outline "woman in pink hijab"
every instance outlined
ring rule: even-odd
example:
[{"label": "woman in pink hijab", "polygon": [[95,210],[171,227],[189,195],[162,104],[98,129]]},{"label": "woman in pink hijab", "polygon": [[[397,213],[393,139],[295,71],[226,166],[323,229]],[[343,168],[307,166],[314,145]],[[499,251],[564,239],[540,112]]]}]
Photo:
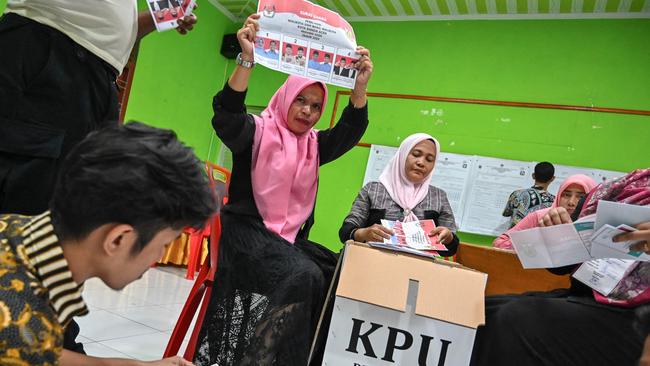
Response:
[{"label": "woman in pink hijab", "polygon": [[385,168],[379,178],[379,182],[370,182],[361,189],[339,231],[339,235],[342,242],[352,239],[363,242],[372,241],[380,241],[391,236],[392,231],[381,225],[381,219],[396,221],[411,221],[421,219],[432,219],[437,227],[428,234],[438,236],[440,242],[446,246],[448,251],[438,251],[441,256],[450,256],[455,254],[459,240],[455,233],[456,227],[454,216],[445,192],[441,189],[429,184],[440,152],[439,142],[430,135],[423,133],[416,133],[405,138],[398,151]]},{"label": "woman in pink hijab", "polygon": [[575,210],[579,201],[583,198],[596,186],[596,182],[591,178],[582,174],[577,174],[568,177],[564,180],[559,189],[554,202],[551,207],[531,212],[516,225],[498,237],[493,242],[493,246],[502,249],[513,249],[512,243],[509,234],[513,232],[534,228],[540,226],[540,220],[553,208],[562,207],[571,215]]},{"label": "woman in pink hijab", "polygon": [[222,232],[219,244],[219,256],[214,289],[197,343],[194,362],[198,365],[305,365],[316,326],[337,259],[335,253],[306,239],[312,223],[318,182],[319,166],[335,160],[357,144],[367,127],[368,119],[366,88],[373,69],[367,49],[360,47],[356,50],[361,56],[355,67],[359,73],[349,101],[335,127],[320,132],[313,128],[320,118],[327,101],[327,87],[324,83],[297,76],[290,76],[274,95],[260,116],[247,115],[244,101],[254,63],[254,47],[259,15],[251,15],[237,34],[242,51],[237,60],[237,65],[226,85],[214,98],[213,127],[221,140],[233,153],[233,163],[228,202],[221,212]]},{"label": "woman in pink hijab", "polygon": [[[650,356],[650,262],[636,262],[607,296],[593,290],[580,282],[573,280],[570,289],[559,289],[549,292],[493,296],[486,297],[486,325],[478,328],[471,365],[479,366],[486,365],[559,365],[574,366],[646,365],[638,362],[645,342],[647,350],[646,357]],[[572,215],[562,206],[551,208],[540,220],[540,226],[546,226],[570,223],[577,218],[596,213],[598,202],[602,200],[644,206],[650,205],[650,168],[634,171],[617,179],[605,182],[592,189]],[[650,252],[650,221],[632,223],[638,230],[615,240],[639,240],[632,249]],[[574,272],[580,264],[553,269],[552,273],[565,274]],[[635,327],[635,312],[643,314],[641,327]]]}]

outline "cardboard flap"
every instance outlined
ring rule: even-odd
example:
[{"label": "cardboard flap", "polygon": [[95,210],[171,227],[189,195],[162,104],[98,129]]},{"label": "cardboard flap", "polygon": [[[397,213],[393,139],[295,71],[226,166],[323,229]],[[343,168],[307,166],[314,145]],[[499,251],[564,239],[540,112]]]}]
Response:
[{"label": "cardboard flap", "polygon": [[415,314],[473,328],[485,323],[484,304],[484,295],[487,278],[486,274],[457,266],[442,265],[428,259],[406,254],[371,248],[363,244],[352,243],[346,245],[341,275],[336,295],[385,307],[404,312],[406,308],[409,280],[418,281],[418,286]]}]

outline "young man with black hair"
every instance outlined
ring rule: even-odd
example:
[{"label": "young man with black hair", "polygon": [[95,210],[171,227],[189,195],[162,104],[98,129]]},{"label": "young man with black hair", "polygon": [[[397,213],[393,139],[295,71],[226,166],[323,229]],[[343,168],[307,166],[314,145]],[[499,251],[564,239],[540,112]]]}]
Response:
[{"label": "young man with black hair", "polygon": [[[190,148],[183,145],[172,131],[157,129],[137,122],[121,126],[114,126],[92,133],[72,150],[62,164],[49,210],[36,216],[26,216],[11,214],[0,215],[0,365],[142,365],[141,361],[94,358],[62,349],[64,329],[73,317],[87,314],[88,310],[81,296],[83,281],[96,276],[113,289],[120,289],[139,278],[163,253],[167,245],[175,239],[186,226],[200,227],[215,212],[216,204],[199,161]],[[161,365],[192,365],[186,361],[176,357],[151,363]]]},{"label": "young man with black hair", "polygon": [[530,212],[545,208],[550,207],[555,199],[555,196],[547,191],[548,187],[554,180],[554,166],[548,162],[540,162],[535,167],[532,176],[535,183],[531,188],[517,190],[511,193],[505,208],[502,214],[505,217],[511,217],[509,229],[513,227]]}]

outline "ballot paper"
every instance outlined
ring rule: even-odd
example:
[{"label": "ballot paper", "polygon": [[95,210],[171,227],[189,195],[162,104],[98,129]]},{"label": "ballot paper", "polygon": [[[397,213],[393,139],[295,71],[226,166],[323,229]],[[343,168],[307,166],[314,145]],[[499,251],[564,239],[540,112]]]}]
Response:
[{"label": "ballot paper", "polygon": [[156,28],[158,32],[167,31],[165,30],[173,29],[178,27],[178,21],[183,18],[192,14],[196,4],[196,0],[147,0],[149,10],[154,22]]},{"label": "ballot paper", "polygon": [[429,233],[436,227],[433,220],[425,220],[402,222],[381,219],[381,225],[387,228],[393,230],[394,234],[389,239],[384,239],[383,243],[388,244],[408,247],[412,249],[421,250],[428,250],[443,251],[448,250],[446,246],[440,243],[437,236],[429,236]]},{"label": "ballot paper", "polygon": [[621,280],[637,266],[639,262],[632,260],[610,258],[605,259],[597,259],[588,261],[582,264],[572,276],[581,282],[607,297]]},{"label": "ballot paper", "polygon": [[631,251],[630,247],[635,242],[614,242],[613,238],[617,235],[637,230],[632,226],[650,220],[650,207],[603,201],[599,201],[596,214],[584,217],[574,223],[529,229],[510,233],[514,248],[524,268],[551,268],[580,263],[595,259],[605,259],[610,258],[649,261],[650,257],[646,253]]},{"label": "ballot paper", "polygon": [[359,58],[354,31],[351,25],[337,13],[318,5],[305,0],[259,0],[258,5],[258,12],[261,16],[259,20],[260,29],[257,34],[254,51],[255,62],[268,68],[290,74],[305,76],[331,84],[350,88],[354,87],[358,73],[355,64]]},{"label": "ballot paper", "polygon": [[564,266],[582,262],[592,259],[585,243],[579,234],[574,224],[564,224],[548,227],[540,227],[527,230],[516,231],[509,234],[516,252],[524,268],[552,268]]},{"label": "ballot paper", "polygon": [[627,259],[641,261],[650,261],[650,256],[642,252],[629,250],[630,248],[636,241],[613,242],[613,238],[618,235],[635,231],[636,229],[628,225],[622,224],[615,227],[606,223],[595,233],[592,239],[592,249],[591,253],[593,257],[600,258],[612,258]]}]

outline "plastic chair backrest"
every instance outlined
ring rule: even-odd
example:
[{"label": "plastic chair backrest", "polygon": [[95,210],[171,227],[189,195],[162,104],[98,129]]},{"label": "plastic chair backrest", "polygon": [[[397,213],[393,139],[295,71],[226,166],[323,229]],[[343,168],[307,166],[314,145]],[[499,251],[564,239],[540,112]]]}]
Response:
[{"label": "plastic chair backrest", "polygon": [[214,191],[218,202],[217,212],[207,221],[210,228],[210,257],[200,267],[198,276],[182,309],[165,351],[163,357],[169,357],[177,354],[194,316],[198,312],[198,316],[190,337],[184,356],[187,360],[193,358],[200,328],[210,299],[214,276],[216,272],[218,257],[218,247],[221,230],[220,213],[221,207],[227,203],[228,191],[231,174],[230,170],[207,161],[205,165],[210,184]]}]

